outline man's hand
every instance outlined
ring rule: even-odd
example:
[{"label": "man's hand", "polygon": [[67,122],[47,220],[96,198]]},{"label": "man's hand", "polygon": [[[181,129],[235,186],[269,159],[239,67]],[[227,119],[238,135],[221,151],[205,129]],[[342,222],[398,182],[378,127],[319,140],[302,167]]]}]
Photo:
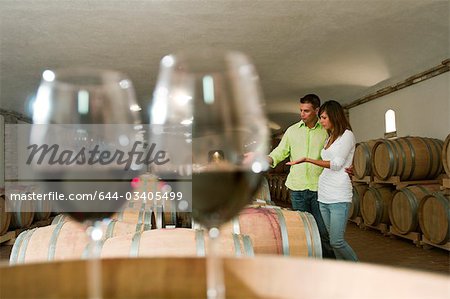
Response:
[{"label": "man's hand", "polygon": [[248,153],[244,153],[243,164],[246,165],[250,164],[255,158],[255,153],[253,152],[246,152]]},{"label": "man's hand", "polygon": [[[256,153],[254,152],[246,152],[248,153],[244,153],[242,163],[245,165],[251,164],[255,159]],[[270,156],[266,156],[267,164],[268,162],[269,166],[273,164],[273,160]]]}]

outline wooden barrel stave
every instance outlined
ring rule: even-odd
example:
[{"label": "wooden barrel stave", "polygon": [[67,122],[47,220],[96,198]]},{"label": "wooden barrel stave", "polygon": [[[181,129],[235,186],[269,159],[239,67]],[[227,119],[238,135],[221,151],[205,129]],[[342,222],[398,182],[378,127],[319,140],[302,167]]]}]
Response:
[{"label": "wooden barrel stave", "polygon": [[450,134],[446,137],[442,150],[442,157],[443,167],[445,171],[445,172],[450,178]]}]

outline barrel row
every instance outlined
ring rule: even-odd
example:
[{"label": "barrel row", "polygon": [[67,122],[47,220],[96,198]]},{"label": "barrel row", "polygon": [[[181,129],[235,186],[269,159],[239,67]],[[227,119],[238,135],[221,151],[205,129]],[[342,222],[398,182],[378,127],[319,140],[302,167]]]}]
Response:
[{"label": "barrel row", "polygon": [[[17,201],[16,212],[7,213],[5,205],[5,196],[0,197],[0,235],[4,234],[9,230],[20,228],[28,228],[34,221],[47,220],[51,214],[51,201],[38,201],[34,202],[28,201]],[[184,212],[177,212],[174,206],[170,206],[168,202],[163,206],[171,211],[161,211],[161,213],[147,213],[141,209],[136,213],[131,213],[129,210],[124,213],[123,211],[118,213],[117,217],[121,218],[126,217],[142,217],[146,216],[151,218],[145,219],[136,219],[135,222],[144,222],[152,221],[152,223],[146,223],[146,225],[152,224],[158,228],[167,227],[191,228],[191,217],[190,213]],[[254,203],[261,205],[266,204],[273,205],[268,182],[266,178],[263,178],[260,187],[253,198]],[[130,202],[126,208],[132,208],[136,206],[143,207],[142,202]],[[61,214],[55,221],[65,220]],[[150,206],[153,202],[143,203]],[[39,205],[33,208],[33,204]]]},{"label": "barrel row", "polygon": [[[221,254],[250,256],[254,254],[274,254],[322,258],[322,253],[319,232],[313,216],[307,213],[286,210],[270,206],[255,208],[246,208],[237,217],[221,228]],[[172,229],[155,229],[149,230],[145,223],[128,223],[113,219],[104,230],[106,232],[101,242],[101,257],[138,256],[203,256],[207,250],[207,245],[203,233],[195,229],[176,228]],[[37,261],[81,258],[87,253],[88,238],[77,222],[65,220],[49,226],[26,231],[19,235],[13,247],[10,260],[11,264]]]},{"label": "barrel row", "polygon": [[352,207],[349,214],[349,218],[353,219],[361,215],[366,225],[375,226],[382,223],[393,226],[400,234],[407,234],[411,232],[421,232],[427,239],[436,244],[446,244],[449,240],[450,211],[449,206],[449,195],[445,195],[439,192],[439,185],[415,185],[406,187],[399,190],[393,190],[390,186],[378,187],[371,187],[362,184],[354,186],[353,191]]},{"label": "barrel row", "polygon": [[[154,230],[149,231],[143,230],[143,226],[112,221],[107,227],[112,234],[108,234],[99,242],[100,256],[106,258],[110,257],[179,256],[204,256],[207,251],[207,239],[203,230],[195,230],[182,228]],[[20,234],[13,247],[10,258],[10,264],[70,259],[88,258],[89,248],[89,239],[82,229],[75,222],[66,222],[51,226],[29,230]],[[248,236],[231,234],[223,236],[220,241],[221,255],[254,256],[251,240]],[[109,229],[112,223],[116,229]]]},{"label": "barrel row", "polygon": [[402,137],[394,139],[380,139],[361,142],[356,145],[353,163],[354,167],[354,176],[358,179],[362,179],[367,176],[374,176],[380,180],[384,181],[392,177],[399,177],[401,181],[424,180],[437,178],[444,170],[448,170],[449,153],[448,144],[450,139],[448,136],[445,142],[438,139],[422,137]]}]

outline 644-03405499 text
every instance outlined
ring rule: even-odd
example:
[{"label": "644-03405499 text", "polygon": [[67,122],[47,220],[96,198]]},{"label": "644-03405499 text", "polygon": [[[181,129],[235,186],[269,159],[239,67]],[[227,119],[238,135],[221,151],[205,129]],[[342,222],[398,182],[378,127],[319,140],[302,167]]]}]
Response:
[{"label": "644-03405499 text", "polygon": [[10,193],[8,198],[12,201],[62,201],[66,200],[73,201],[75,200],[80,201],[93,201],[97,200],[104,201],[121,200],[125,199],[128,201],[140,201],[144,200],[153,201],[179,201],[183,199],[183,192],[177,191],[179,192],[140,192],[136,191],[132,192],[127,192],[123,194],[119,194],[119,192],[110,192],[96,191],[93,193],[71,193],[67,195],[63,193],[50,191],[52,192],[40,193],[35,192],[25,193]]}]

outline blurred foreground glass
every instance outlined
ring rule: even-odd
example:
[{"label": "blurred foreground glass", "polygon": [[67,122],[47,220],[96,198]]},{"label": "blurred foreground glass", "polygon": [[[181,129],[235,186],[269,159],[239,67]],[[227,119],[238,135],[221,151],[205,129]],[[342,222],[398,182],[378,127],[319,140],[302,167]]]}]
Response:
[{"label": "blurred foreground glass", "polygon": [[[215,248],[219,234],[219,226],[233,217],[249,202],[256,191],[261,180],[262,172],[269,167],[266,158],[268,139],[268,130],[263,108],[262,95],[257,74],[254,66],[243,53],[216,49],[205,48],[191,51],[185,51],[178,54],[165,56],[161,61],[159,74],[150,111],[152,127],[150,137],[150,141],[166,152],[170,160],[163,165],[154,165],[153,170],[160,178],[184,181],[192,179],[192,214],[194,221],[202,225],[208,230],[209,242],[207,257],[207,298],[225,298],[222,263]],[[182,140],[185,147],[174,147],[173,138]],[[252,152],[251,156],[244,157],[245,152]]]},{"label": "blurred foreground glass", "polygon": [[[66,163],[53,163],[47,160],[40,164],[36,162],[32,165],[39,181],[43,181],[45,192],[56,192],[79,195],[91,195],[94,200],[86,201],[74,200],[56,201],[52,202],[58,210],[69,215],[78,222],[83,222],[90,237],[89,252],[88,256],[91,261],[87,278],[91,298],[101,298],[101,283],[99,257],[99,243],[102,238],[101,220],[116,212],[126,201],[124,194],[129,191],[131,178],[140,171],[139,167],[128,168],[114,161],[103,163],[106,156],[110,156],[119,151],[126,152],[127,148],[135,144],[138,135],[130,132],[129,127],[140,122],[138,108],[132,83],[128,77],[116,71],[81,68],[54,71],[46,70],[43,74],[34,105],[33,114],[33,125],[29,143],[39,146],[55,146],[59,151],[59,162],[66,161]],[[110,198],[100,199],[100,191],[104,195],[109,194]]]}]

